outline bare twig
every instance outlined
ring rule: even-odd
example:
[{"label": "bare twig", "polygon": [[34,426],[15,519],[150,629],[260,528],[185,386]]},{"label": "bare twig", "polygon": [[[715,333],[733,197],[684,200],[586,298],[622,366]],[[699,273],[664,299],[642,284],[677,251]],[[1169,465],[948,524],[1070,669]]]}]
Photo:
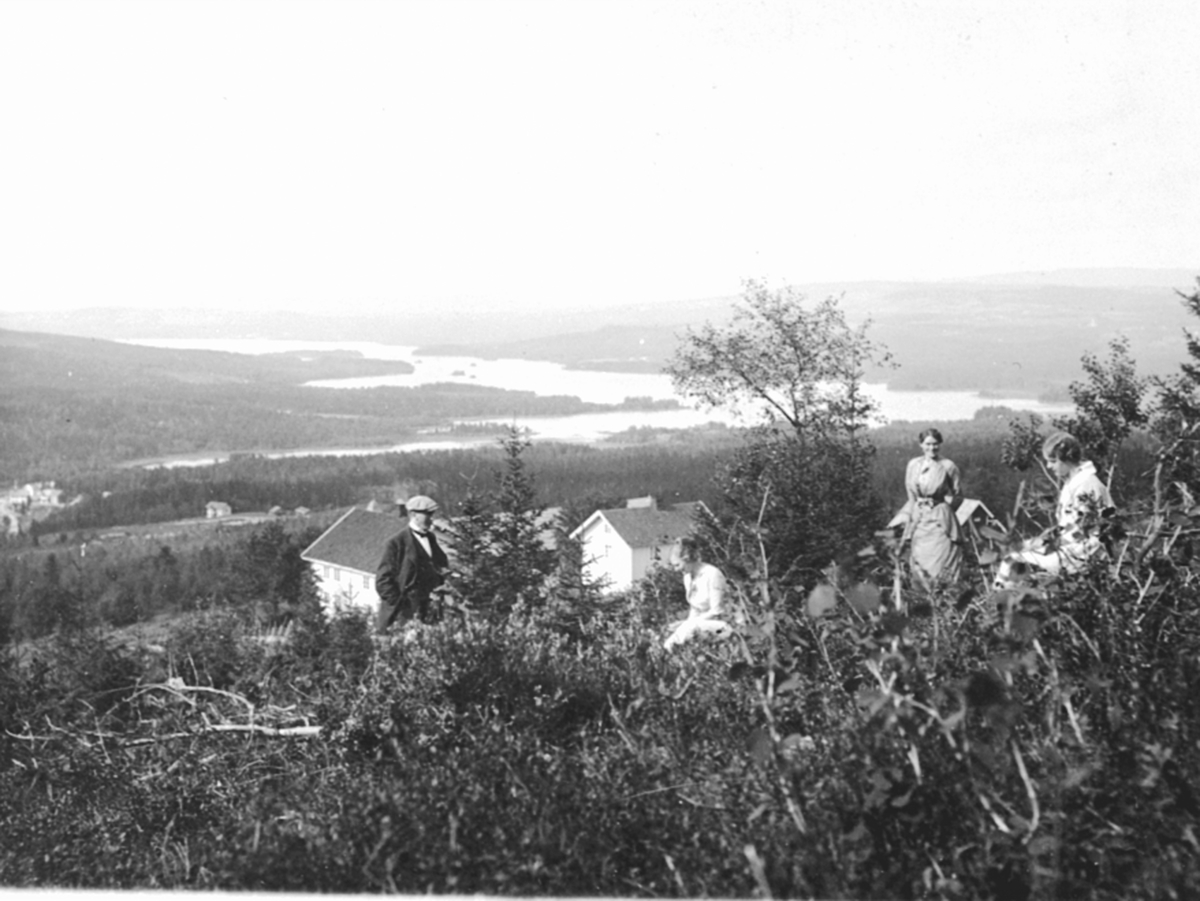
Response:
[{"label": "bare twig", "polygon": [[698,801],[681,793],[678,795],[679,799],[697,808],[717,810],[728,810],[728,806],[717,804],[710,804]]},{"label": "bare twig", "polygon": [[686,782],[647,790],[623,797],[622,801],[626,802],[645,797],[691,787],[698,784],[694,782]]},{"label": "bare twig", "polygon": [[680,874],[672,857],[664,852],[664,857],[669,870],[672,874],[679,889],[682,897],[687,897],[688,893],[682,879]]},{"label": "bare twig", "polygon": [[743,852],[748,861],[755,880],[764,898],[769,899],[773,898],[773,893],[767,878],[765,863],[752,843],[744,846]]},{"label": "bare twig", "polygon": [[226,691],[205,686],[190,686],[183,683],[181,679],[163,683],[157,683],[145,685],[127,700],[129,700],[153,690],[162,690],[174,695],[194,707],[196,706],[195,700],[187,697],[185,693],[207,693],[222,696],[244,704],[248,709],[252,719],[255,713],[255,705],[245,697]]},{"label": "bare twig", "polygon": [[611,716],[618,729],[618,733],[632,752],[637,753],[637,748],[629,734],[621,718],[611,695],[608,698],[610,705]]},{"label": "bare twig", "polygon": [[1038,827],[1040,819],[1040,809],[1038,799],[1032,783],[1030,779],[1021,753],[1017,742],[1013,739],[1012,744],[1013,755],[1029,799],[1031,808],[1031,817],[1025,841],[1026,844],[1031,840]]},{"label": "bare twig", "polygon": [[673,694],[666,691],[661,692],[667,697],[674,701],[678,701],[682,699],[687,692],[694,683],[696,679],[695,674],[692,677],[688,679],[682,688],[678,692]]},{"label": "bare twig", "polygon": [[1073,626],[1095,656],[1098,662],[1103,662],[1099,649],[1078,623],[1068,614],[1063,614],[1062,618]]}]

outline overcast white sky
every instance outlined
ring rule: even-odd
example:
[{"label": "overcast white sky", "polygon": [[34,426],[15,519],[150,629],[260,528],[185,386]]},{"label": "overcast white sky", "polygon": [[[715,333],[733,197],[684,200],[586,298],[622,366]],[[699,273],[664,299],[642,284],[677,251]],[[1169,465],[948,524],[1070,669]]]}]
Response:
[{"label": "overcast white sky", "polygon": [[1191,267],[1200,263],[1200,2],[1078,2],[746,2],[384,2],[70,2],[3,0],[0,4],[0,310],[59,309],[96,305],[254,307],[337,311],[416,301],[478,306],[636,302],[734,294],[747,276],[798,282],[928,278],[1086,266]]}]

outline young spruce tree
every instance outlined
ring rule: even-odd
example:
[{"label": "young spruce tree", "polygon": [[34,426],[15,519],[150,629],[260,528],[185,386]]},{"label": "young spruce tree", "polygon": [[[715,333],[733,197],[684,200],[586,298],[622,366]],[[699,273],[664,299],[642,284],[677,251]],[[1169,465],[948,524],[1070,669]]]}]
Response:
[{"label": "young spruce tree", "polygon": [[531,444],[514,426],[499,442],[503,453],[503,466],[495,475],[496,487],[485,495],[471,490],[453,527],[457,564],[451,583],[467,605],[476,611],[505,616],[518,602],[531,606],[541,606],[547,601],[548,581],[557,564],[557,554],[542,539],[549,525],[542,520],[545,508],[538,503],[534,477],[527,471],[522,454]]}]

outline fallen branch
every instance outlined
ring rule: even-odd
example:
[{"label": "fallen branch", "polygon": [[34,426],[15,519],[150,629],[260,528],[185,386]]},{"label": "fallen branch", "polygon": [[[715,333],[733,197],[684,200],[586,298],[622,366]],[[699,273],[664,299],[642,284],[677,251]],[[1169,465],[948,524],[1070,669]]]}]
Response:
[{"label": "fallen branch", "polygon": [[[190,695],[209,694],[229,699],[246,706],[248,723],[211,722],[203,710],[199,711],[203,724],[191,730],[133,737],[126,734],[89,730],[72,730],[54,725],[47,717],[47,725],[52,733],[73,738],[86,744],[90,739],[113,743],[117,747],[128,748],[150,745],[214,733],[243,733],[275,738],[316,738],[321,732],[320,725],[274,726],[253,722],[265,716],[277,719],[293,709],[269,707],[260,710],[247,698],[234,693],[205,686],[188,686],[177,676],[166,682],[141,686],[127,701],[152,691],[161,691],[173,696],[196,710],[199,704]],[[27,724],[23,735],[4,730],[11,738],[31,742],[50,742],[56,735],[35,735]]]},{"label": "fallen branch", "polygon": [[[207,724],[202,728],[189,731],[177,732],[126,739],[115,733],[104,733],[89,730],[85,733],[73,733],[68,730],[59,730],[79,739],[84,735],[99,739],[108,739],[113,741],[120,747],[134,747],[192,737],[209,733],[234,732],[250,733],[271,737],[317,737],[320,733],[322,727],[309,725],[279,728],[253,724]],[[14,739],[32,742],[53,740],[54,736],[35,735],[30,733],[20,734],[5,730],[6,734]]]},{"label": "fallen branch", "polygon": [[205,686],[190,686],[183,683],[182,679],[174,678],[165,683],[160,683],[144,685],[133,697],[151,690],[163,690],[175,695],[195,706],[195,702],[185,697],[184,692],[204,693],[213,694],[231,699],[245,705],[248,709],[251,717],[255,715],[255,705],[245,697],[226,691]]},{"label": "fallen branch", "polygon": [[179,739],[192,737],[209,733],[232,732],[252,733],[269,737],[317,737],[321,730],[321,726],[302,726],[278,728],[251,724],[208,724],[204,728],[192,731],[171,733],[163,735],[149,736],[131,740],[119,741],[121,747],[133,747]]}]

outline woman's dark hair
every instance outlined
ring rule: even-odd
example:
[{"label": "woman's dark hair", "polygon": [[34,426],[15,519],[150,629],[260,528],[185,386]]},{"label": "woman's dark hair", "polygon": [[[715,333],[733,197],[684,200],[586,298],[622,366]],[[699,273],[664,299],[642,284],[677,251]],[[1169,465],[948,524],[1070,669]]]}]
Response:
[{"label": "woman's dark hair", "polygon": [[918,443],[923,443],[926,438],[933,437],[938,443],[944,443],[943,437],[939,430],[935,428],[928,428],[921,431],[918,436]]},{"label": "woman's dark hair", "polygon": [[680,556],[682,560],[689,561],[699,561],[703,559],[703,556],[701,544],[697,538],[693,536],[687,536],[680,539]]},{"label": "woman's dark hair", "polygon": [[1065,432],[1057,432],[1048,437],[1043,444],[1042,449],[1043,456],[1049,460],[1056,460],[1070,464],[1079,464],[1082,460],[1083,452],[1082,445],[1075,437]]}]

